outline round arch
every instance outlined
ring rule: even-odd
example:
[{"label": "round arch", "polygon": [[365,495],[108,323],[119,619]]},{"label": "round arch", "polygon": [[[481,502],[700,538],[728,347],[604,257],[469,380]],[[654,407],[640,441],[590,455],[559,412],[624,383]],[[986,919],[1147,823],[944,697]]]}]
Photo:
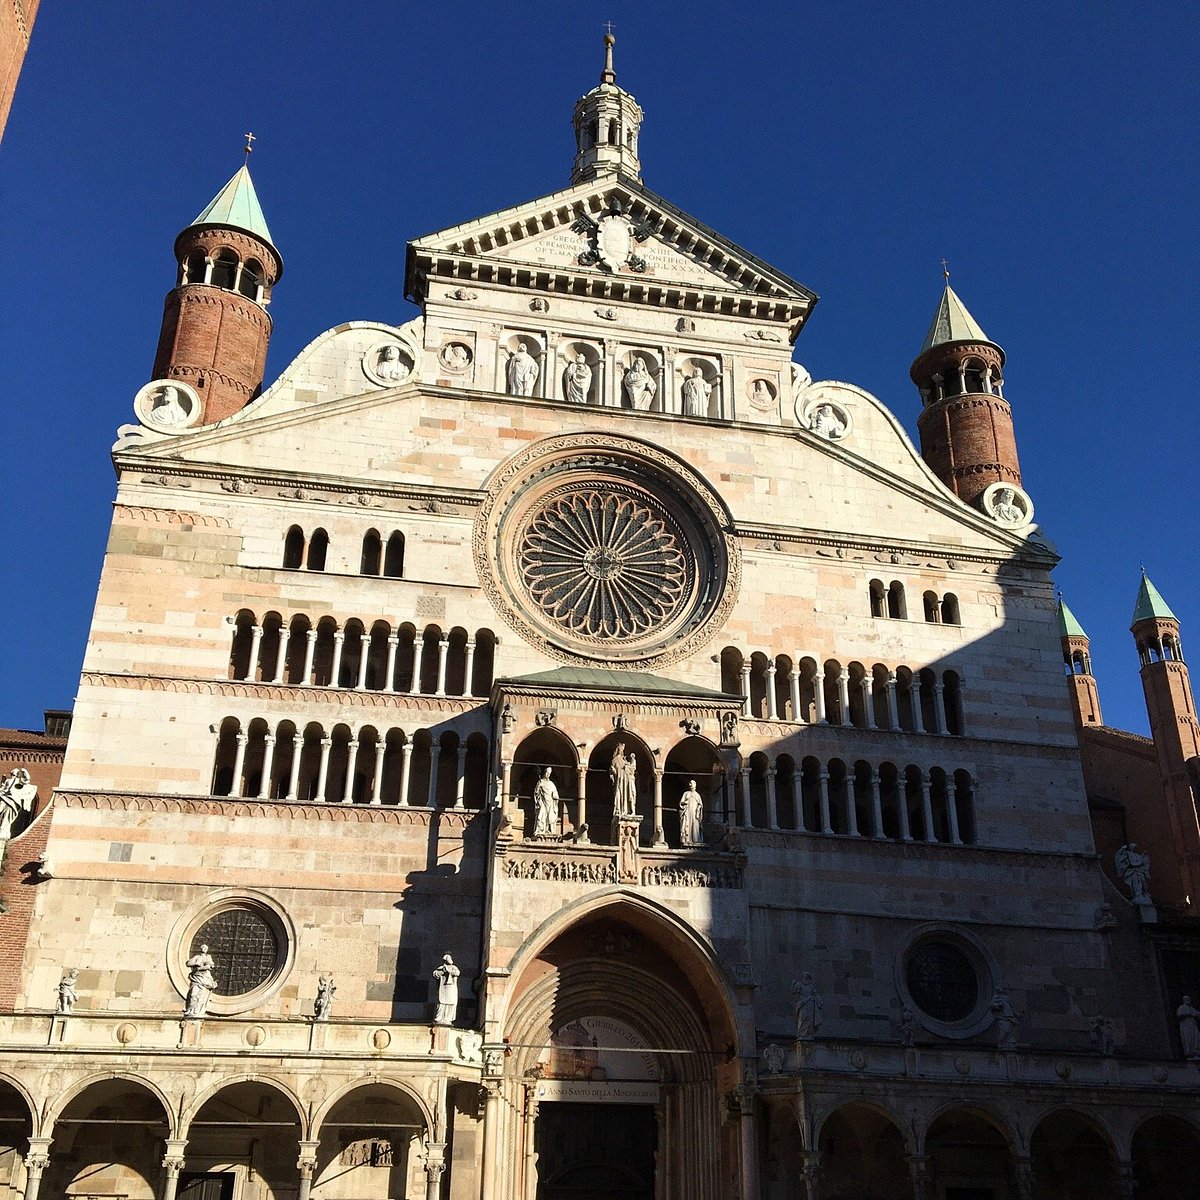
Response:
[{"label": "round arch", "polygon": [[412,1103],[416,1108],[427,1130],[433,1130],[434,1117],[423,1097],[409,1084],[394,1076],[379,1075],[350,1081],[330,1093],[315,1110],[309,1125],[309,1138],[314,1139],[320,1136],[323,1125],[337,1105],[359,1091],[379,1087],[393,1090],[405,1101]]},{"label": "round arch", "polygon": [[186,1111],[179,1127],[186,1133],[190,1132],[190,1125],[206,1104],[231,1088],[248,1084],[273,1090],[286,1100],[291,1107],[301,1131],[301,1138],[307,1138],[309,1127],[303,1104],[290,1086],[279,1080],[259,1074],[250,1073],[221,1080],[211,1086],[204,1092],[196,1096]]},{"label": "round arch", "polygon": [[29,1119],[33,1136],[41,1136],[41,1123],[38,1110],[31,1094],[23,1083],[10,1074],[0,1072],[0,1089],[7,1085],[24,1105]]},{"label": "round arch", "polygon": [[652,795],[655,769],[659,765],[648,744],[640,735],[628,728],[617,728],[599,740],[590,750],[587,766],[587,814],[591,840],[596,843],[611,844],[616,841],[612,836],[615,787],[610,772],[617,750],[623,746],[625,757],[632,756],[636,762],[636,811],[643,819],[640,831],[640,842],[649,845],[654,836]]},{"label": "round arch", "polygon": [[70,1104],[94,1085],[110,1082],[126,1084],[147,1091],[160,1105],[171,1137],[178,1137],[177,1130],[180,1126],[176,1121],[171,1102],[163,1090],[152,1081],[136,1074],[119,1072],[97,1072],[86,1077],[64,1091],[52,1106],[48,1106],[43,1119],[40,1123],[43,1130],[52,1130],[54,1123],[62,1118]]},{"label": "round arch", "polygon": [[819,1146],[824,1129],[830,1118],[847,1108],[863,1108],[871,1111],[894,1126],[900,1134],[907,1154],[916,1154],[915,1143],[905,1136],[906,1122],[884,1102],[874,1098],[865,1098],[848,1101],[838,1097],[830,1103],[829,1107],[818,1116],[813,1124],[813,1145]]},{"label": "round arch", "polygon": [[821,1156],[822,1178],[831,1195],[869,1195],[877,1200],[908,1200],[913,1194],[908,1158],[911,1152],[904,1126],[886,1106],[872,1099],[863,1099],[840,1104],[825,1113],[813,1137]]},{"label": "round arch", "polygon": [[1057,1105],[1044,1110],[1031,1125],[1029,1148],[1035,1188],[1049,1200],[1055,1200],[1077,1194],[1085,1194],[1092,1200],[1117,1200],[1117,1143],[1112,1130],[1097,1114],[1064,1105]]},{"label": "round arch", "polygon": [[916,1140],[918,1148],[916,1153],[925,1154],[926,1138],[938,1121],[949,1115],[962,1114],[977,1118],[991,1126],[1005,1141],[1011,1150],[1016,1154],[1021,1144],[1017,1130],[1000,1112],[986,1105],[951,1100],[928,1113],[924,1122],[918,1130]]},{"label": "round arch", "polygon": [[1132,1162],[1138,1195],[1164,1200],[1188,1200],[1194,1191],[1197,1178],[1200,1174],[1200,1125],[1189,1113],[1186,1117],[1182,1112],[1160,1112],[1148,1115],[1139,1121],[1131,1135],[1129,1158]]}]

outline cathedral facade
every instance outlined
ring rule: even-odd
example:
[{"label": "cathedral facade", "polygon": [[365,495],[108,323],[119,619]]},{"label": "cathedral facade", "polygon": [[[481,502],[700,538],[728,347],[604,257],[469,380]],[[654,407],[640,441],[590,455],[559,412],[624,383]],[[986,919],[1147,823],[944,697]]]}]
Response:
[{"label": "cathedral facade", "polygon": [[321,334],[265,389],[271,294],[285,271],[245,166],[180,235],[153,373],[117,436],[115,510],[62,774],[52,799],[8,846],[5,881],[30,899],[1,917],[18,946],[0,1003],[0,1194],[145,1200],[560,1200],[564,1198],[956,1200],[1184,1197],[1167,1165],[1200,1157],[1195,1066],[1150,938],[1135,847],[1120,880],[1101,869],[1063,664],[1073,652],[1050,582],[1056,559],[1023,488],[1002,353],[947,284],[910,374],[922,397],[918,448],[882,402],[851,383],[813,380],[792,352],[818,297],[641,184],[639,105],[616,81],[610,37],[601,82],[575,105],[576,158],[569,188],[408,243],[405,289],[420,315],[402,326],[355,320]]}]

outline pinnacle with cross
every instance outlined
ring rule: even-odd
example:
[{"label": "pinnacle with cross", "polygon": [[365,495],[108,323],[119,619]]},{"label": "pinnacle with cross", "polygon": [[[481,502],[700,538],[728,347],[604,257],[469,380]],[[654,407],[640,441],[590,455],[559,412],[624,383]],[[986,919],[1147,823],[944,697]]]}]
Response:
[{"label": "pinnacle with cross", "polygon": [[601,83],[614,84],[616,77],[613,62],[613,47],[615,43],[614,27],[612,21],[605,21],[605,27],[606,31],[604,39],[605,47],[605,64],[601,76]]},{"label": "pinnacle with cross", "polygon": [[941,260],[944,278],[947,285],[949,284],[950,274],[948,267],[948,260],[944,256]]},{"label": "pinnacle with cross", "polygon": [[244,149],[245,154],[248,160],[253,148],[252,144],[256,137],[251,131],[244,134],[246,141]]}]

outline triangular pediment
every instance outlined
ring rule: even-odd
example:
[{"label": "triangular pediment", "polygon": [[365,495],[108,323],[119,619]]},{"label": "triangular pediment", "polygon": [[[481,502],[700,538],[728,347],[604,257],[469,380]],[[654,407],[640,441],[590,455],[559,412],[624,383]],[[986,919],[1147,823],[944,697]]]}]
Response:
[{"label": "triangular pediment", "polygon": [[718,297],[726,310],[736,304],[745,315],[787,323],[794,338],[818,299],[815,293],[630,179],[616,177],[590,182],[427,235],[409,243],[406,293],[419,304],[424,300],[430,276],[528,287],[532,280],[547,290],[587,291],[598,296],[638,298],[666,292],[697,292]]}]

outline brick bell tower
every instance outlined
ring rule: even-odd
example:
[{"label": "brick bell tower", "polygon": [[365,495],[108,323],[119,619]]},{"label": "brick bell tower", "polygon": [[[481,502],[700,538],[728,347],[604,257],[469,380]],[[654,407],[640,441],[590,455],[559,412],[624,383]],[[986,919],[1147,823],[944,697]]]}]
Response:
[{"label": "brick bell tower", "polygon": [[1197,813],[1196,792],[1200,762],[1200,731],[1188,669],[1182,656],[1179,621],[1143,570],[1131,626],[1141,665],[1141,675],[1151,731],[1158,760],[1167,818],[1175,851],[1180,890],[1176,903],[1188,897],[1194,912],[1200,905],[1200,820]]},{"label": "brick bell tower", "polygon": [[910,375],[922,395],[923,409],[917,421],[923,458],[944,484],[967,504],[976,504],[987,487],[995,482],[1020,487],[1021,477],[1011,411],[1003,395],[1004,350],[988,339],[949,284],[947,271],[944,292],[919,355],[910,368]]},{"label": "brick bell tower", "polygon": [[1103,725],[1097,682],[1092,673],[1088,636],[1065,602],[1060,597],[1057,608],[1060,638],[1076,728],[1097,727]]},{"label": "brick bell tower", "polygon": [[188,227],[179,234],[174,245],[179,281],[166,298],[153,378],[183,381],[195,389],[202,403],[201,424],[212,424],[240,410],[261,391],[272,321],[267,311],[272,289],[283,272],[283,261],[272,241],[248,168],[249,135],[246,162]]}]

